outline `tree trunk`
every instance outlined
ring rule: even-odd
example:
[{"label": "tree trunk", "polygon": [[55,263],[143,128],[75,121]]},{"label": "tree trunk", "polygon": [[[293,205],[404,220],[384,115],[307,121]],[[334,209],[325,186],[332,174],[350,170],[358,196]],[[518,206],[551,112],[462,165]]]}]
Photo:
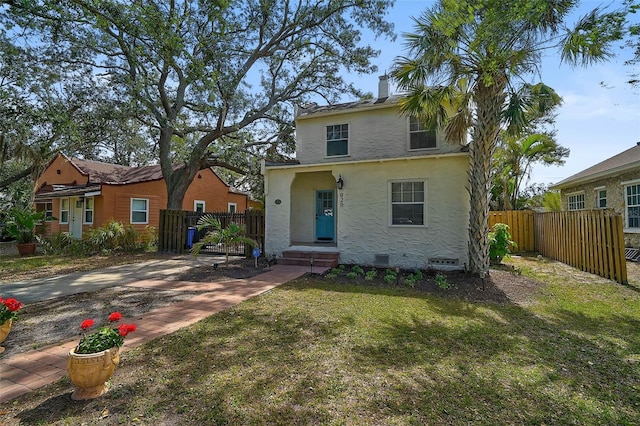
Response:
[{"label": "tree trunk", "polygon": [[199,164],[185,164],[180,168],[175,169],[171,157],[171,140],[173,133],[173,129],[169,127],[161,129],[159,144],[160,158],[160,162],[163,175],[165,182],[167,194],[167,209],[182,210],[184,198],[188,188],[199,169]]},{"label": "tree trunk", "polygon": [[477,78],[478,82],[474,90],[474,99],[476,103],[476,119],[474,123],[472,142],[470,146],[471,161],[470,184],[470,211],[469,234],[469,268],[471,273],[479,274],[483,279],[489,271],[489,247],[488,236],[489,228],[488,224],[490,201],[490,187],[491,181],[490,174],[492,157],[495,149],[500,128],[501,112],[506,96],[504,92],[506,80],[501,76],[494,76],[494,83],[488,86],[484,84],[482,74]]}]

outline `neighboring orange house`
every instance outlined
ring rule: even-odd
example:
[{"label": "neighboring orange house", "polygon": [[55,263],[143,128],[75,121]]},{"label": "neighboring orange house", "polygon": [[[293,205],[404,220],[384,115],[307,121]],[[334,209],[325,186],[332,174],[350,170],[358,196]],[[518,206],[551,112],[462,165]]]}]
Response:
[{"label": "neighboring orange house", "polygon": [[[167,207],[167,196],[165,182],[159,165],[138,167],[130,167],[69,157],[61,154],[52,160],[36,181],[35,201],[37,210],[45,210],[48,216],[56,218],[49,223],[48,232],[70,232],[78,239],[88,228],[100,226],[113,219],[127,225],[131,224],[139,231],[146,227],[159,225],[159,211]],[[182,206],[183,210],[208,212],[221,211],[242,212],[257,205],[247,195],[233,188],[221,180],[211,168],[199,171],[187,191]]]}]

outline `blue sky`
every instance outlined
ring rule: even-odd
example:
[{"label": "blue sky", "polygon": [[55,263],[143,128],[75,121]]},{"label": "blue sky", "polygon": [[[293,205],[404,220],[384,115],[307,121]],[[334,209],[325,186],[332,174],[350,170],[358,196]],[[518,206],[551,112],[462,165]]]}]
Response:
[{"label": "blue sky", "polygon": [[[541,81],[554,88],[563,98],[564,104],[559,108],[556,124],[558,142],[572,151],[564,166],[558,167],[535,166],[530,182],[550,184],[557,182],[601,161],[625,150],[640,142],[640,89],[633,89],[625,82],[632,68],[622,65],[632,54],[628,51],[621,50],[619,56],[607,63],[586,68],[573,68],[560,64],[559,57],[554,50],[544,58],[541,68]],[[380,70],[379,75],[390,69],[396,57],[405,54],[402,33],[414,31],[412,16],[418,17],[422,11],[432,5],[433,1],[397,0],[387,19],[394,23],[398,36],[394,43],[388,40],[369,40],[382,53],[374,61]],[[610,2],[583,0],[575,16],[571,17],[569,23],[574,22],[588,11],[600,5],[615,7],[620,4],[621,0]],[[378,75],[354,76],[354,81],[359,89],[377,94]],[[601,86],[600,82],[606,82],[606,87]],[[540,81],[532,77],[532,82]]]}]

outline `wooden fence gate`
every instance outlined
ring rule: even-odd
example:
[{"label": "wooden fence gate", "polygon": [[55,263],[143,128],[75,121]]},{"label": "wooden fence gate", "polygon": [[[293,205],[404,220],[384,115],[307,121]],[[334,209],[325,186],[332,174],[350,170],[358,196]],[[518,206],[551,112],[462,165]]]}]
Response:
[{"label": "wooden fence gate", "polygon": [[[220,220],[223,228],[233,222],[245,226],[245,236],[252,239],[258,243],[258,247],[264,252],[265,224],[263,211],[250,209],[243,213],[213,212],[202,213],[179,210],[160,210],[158,249],[160,252],[177,253],[186,253],[192,244],[200,240],[207,231],[205,230],[199,231],[195,229],[199,218],[204,215],[212,215]],[[251,247],[243,244],[230,248],[230,254],[251,256]],[[210,246],[202,249],[201,253],[224,253],[226,248]]]}]

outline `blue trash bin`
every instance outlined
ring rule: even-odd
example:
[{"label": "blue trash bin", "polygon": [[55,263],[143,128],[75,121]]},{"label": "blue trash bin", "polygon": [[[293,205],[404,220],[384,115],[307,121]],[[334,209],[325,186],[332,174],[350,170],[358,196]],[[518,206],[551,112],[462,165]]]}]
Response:
[{"label": "blue trash bin", "polygon": [[193,240],[195,236],[195,231],[196,231],[195,227],[190,227],[188,228],[187,237],[187,248],[190,249],[191,249],[193,244]]}]

